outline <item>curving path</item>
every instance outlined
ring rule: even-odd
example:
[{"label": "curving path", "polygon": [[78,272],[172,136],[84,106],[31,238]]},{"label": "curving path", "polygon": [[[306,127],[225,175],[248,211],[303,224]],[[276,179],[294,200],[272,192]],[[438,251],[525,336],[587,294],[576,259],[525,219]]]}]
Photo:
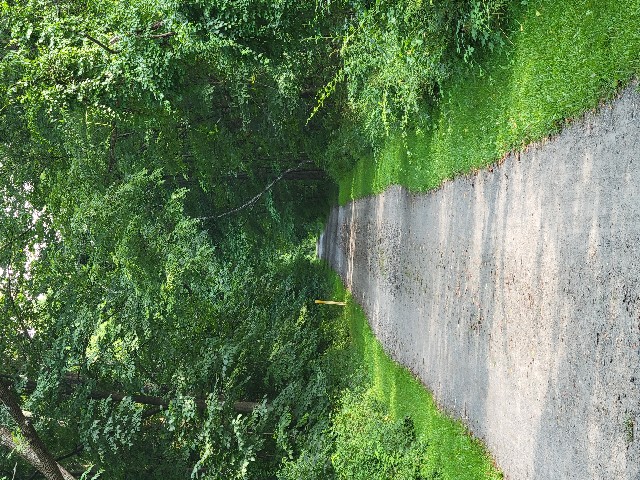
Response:
[{"label": "curving path", "polygon": [[318,254],[332,265],[364,309],[375,332],[389,354],[419,376],[445,410],[461,420],[483,441],[508,479],[640,479],[640,95],[634,86],[611,104],[565,129],[561,134],[522,153],[509,156],[501,166],[445,183],[441,189],[426,195],[412,195],[400,186],[333,210],[318,246]]}]

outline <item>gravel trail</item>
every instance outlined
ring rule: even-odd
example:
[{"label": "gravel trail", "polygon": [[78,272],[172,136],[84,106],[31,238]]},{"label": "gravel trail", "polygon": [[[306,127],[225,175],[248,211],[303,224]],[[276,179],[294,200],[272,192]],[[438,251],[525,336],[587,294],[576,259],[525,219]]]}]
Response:
[{"label": "gravel trail", "polygon": [[615,101],[566,128],[561,134],[509,157],[501,165],[445,183],[438,191],[416,196],[399,187],[391,187],[381,195],[365,198],[333,210],[318,245],[318,254],[333,266],[365,311],[373,329],[389,354],[420,377],[442,408],[463,421],[486,445],[507,479],[640,479],[640,94],[632,86]]}]

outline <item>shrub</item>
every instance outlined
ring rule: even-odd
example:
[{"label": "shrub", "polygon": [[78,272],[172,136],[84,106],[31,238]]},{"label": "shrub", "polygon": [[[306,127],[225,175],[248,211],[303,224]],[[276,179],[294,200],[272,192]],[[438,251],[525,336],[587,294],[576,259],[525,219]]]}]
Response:
[{"label": "shrub", "polygon": [[338,479],[361,480],[402,480],[439,478],[438,462],[428,457],[426,443],[417,439],[413,422],[409,417],[395,421],[391,419],[384,406],[369,392],[347,391],[342,398],[342,406],[333,420],[333,433],[335,437],[335,449],[331,459]]},{"label": "shrub", "polygon": [[443,83],[456,69],[456,64],[472,63],[476,52],[483,47],[491,49],[502,43],[499,21],[507,0],[379,0],[373,3],[362,0],[355,2],[353,21],[344,34],[341,52],[344,69],[337,75],[344,76],[349,103],[373,144],[393,131],[406,132],[410,124],[419,125],[424,116],[424,104],[436,99]]}]

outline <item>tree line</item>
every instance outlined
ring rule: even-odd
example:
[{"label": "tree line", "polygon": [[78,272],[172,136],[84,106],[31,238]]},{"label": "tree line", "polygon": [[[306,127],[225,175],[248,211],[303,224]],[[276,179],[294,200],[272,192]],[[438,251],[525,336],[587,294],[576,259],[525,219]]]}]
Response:
[{"label": "tree line", "polygon": [[[372,155],[388,133],[419,127],[411,118],[418,105],[436,101],[441,83],[454,72],[453,58],[472,59],[474,47],[500,41],[494,25],[505,3],[495,0],[402,1],[138,0],[8,0],[0,2],[0,441],[0,477],[62,479],[81,478],[274,478],[285,462],[298,456],[310,432],[329,421],[334,393],[344,381],[334,370],[337,338],[344,334],[329,312],[313,306],[313,299],[332,289],[324,268],[313,257],[313,239],[335,194],[335,179],[358,158]],[[319,470],[330,471],[326,458]]]}]

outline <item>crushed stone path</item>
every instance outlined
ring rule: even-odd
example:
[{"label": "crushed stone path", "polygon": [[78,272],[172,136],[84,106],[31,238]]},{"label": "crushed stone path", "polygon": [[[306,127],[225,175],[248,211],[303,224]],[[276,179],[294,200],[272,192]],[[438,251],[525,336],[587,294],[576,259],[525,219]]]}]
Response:
[{"label": "crushed stone path", "polygon": [[318,245],[318,254],[336,270],[365,312],[374,331],[390,356],[416,373],[445,411],[460,419],[484,442],[507,479],[627,479],[640,480],[640,95],[634,85],[608,105],[566,128],[562,133],[519,154],[509,155],[502,165],[450,181],[430,194],[415,195],[396,185],[380,195],[365,198],[333,210]]}]

